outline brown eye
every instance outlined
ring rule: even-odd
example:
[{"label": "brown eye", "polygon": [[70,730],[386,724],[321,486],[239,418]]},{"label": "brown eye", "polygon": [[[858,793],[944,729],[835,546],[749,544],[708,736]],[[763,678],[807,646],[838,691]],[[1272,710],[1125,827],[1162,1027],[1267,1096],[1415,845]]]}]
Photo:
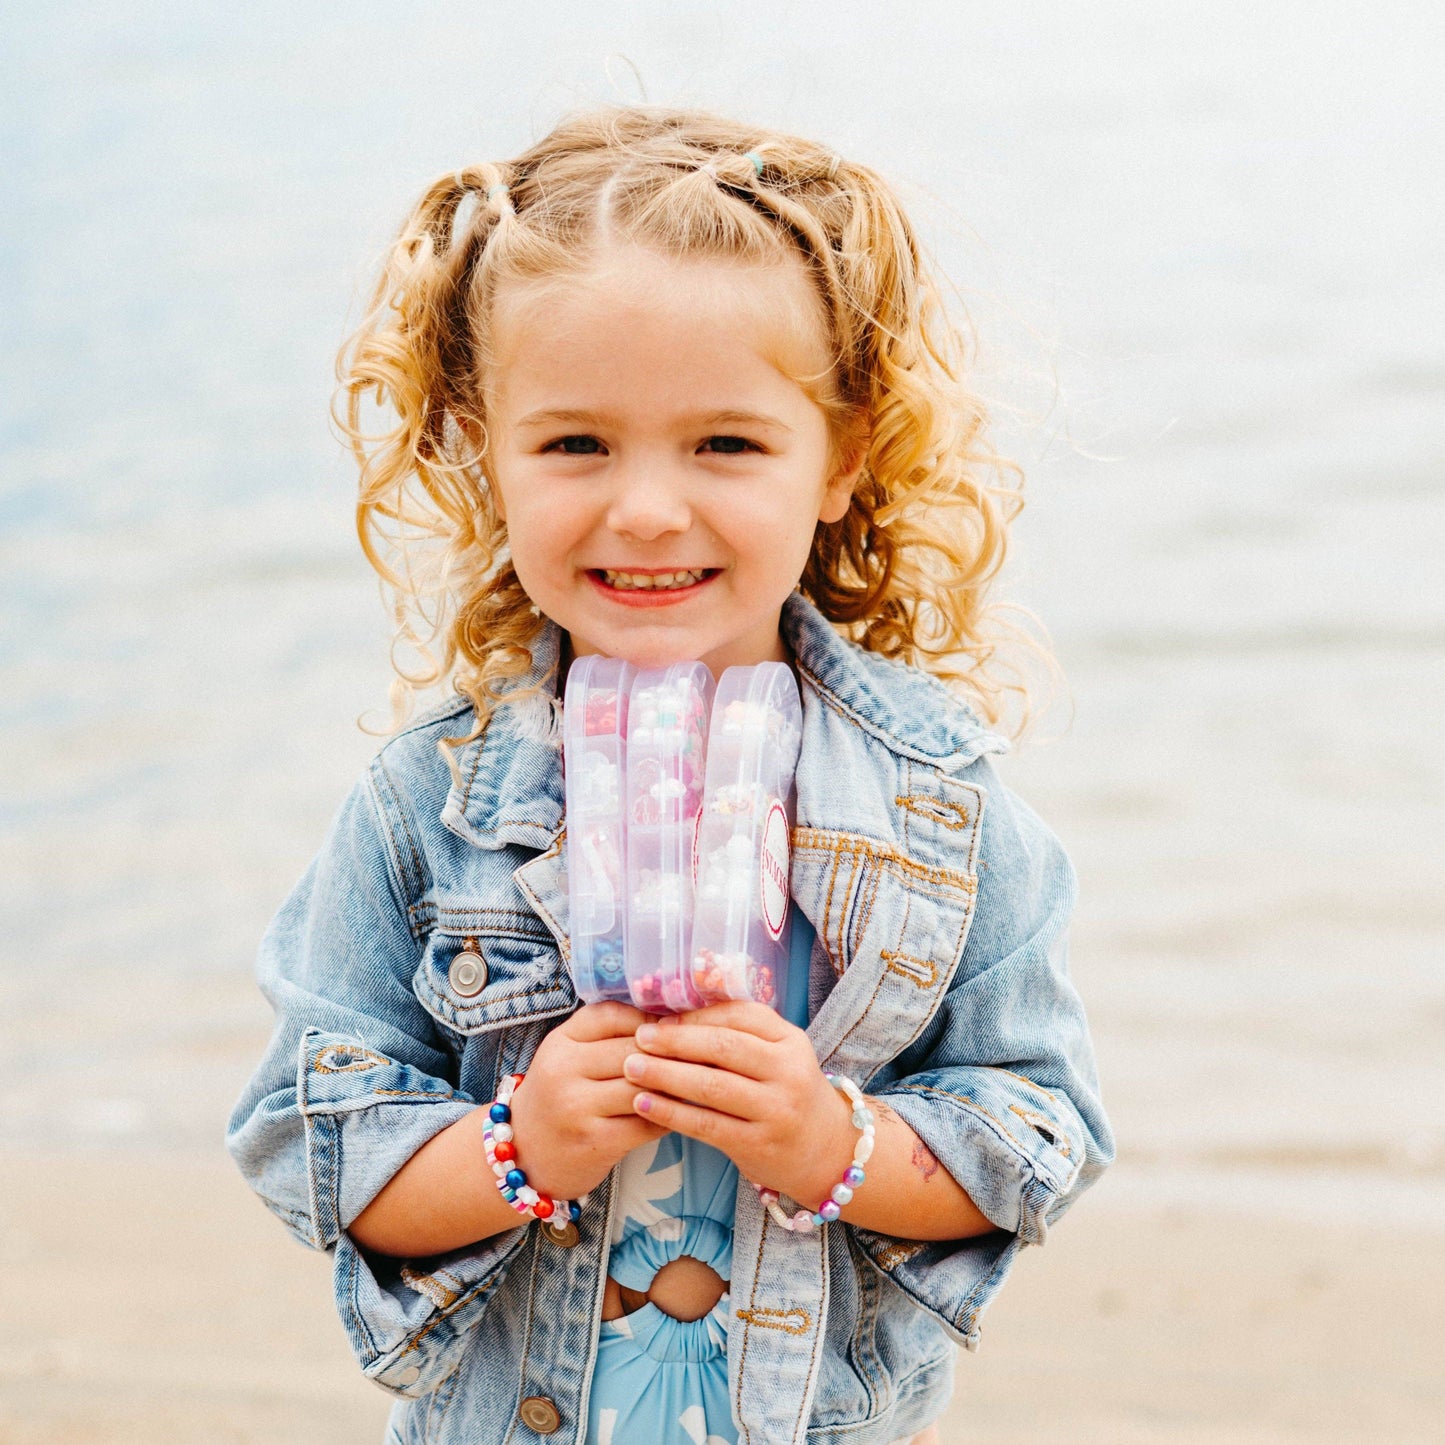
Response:
[{"label": "brown eye", "polygon": [[602,445],[598,438],[588,435],[570,435],[548,444],[544,451],[556,451],[569,455],[593,455],[602,453]]},{"label": "brown eye", "polygon": [[704,449],[717,454],[737,454],[756,449],[755,444],[744,438],[738,436],[720,435],[711,437],[704,443]]}]

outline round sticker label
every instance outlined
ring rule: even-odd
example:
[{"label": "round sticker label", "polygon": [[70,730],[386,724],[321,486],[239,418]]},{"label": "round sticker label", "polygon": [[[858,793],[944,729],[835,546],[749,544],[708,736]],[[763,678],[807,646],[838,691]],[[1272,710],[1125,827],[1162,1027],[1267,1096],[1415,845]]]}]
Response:
[{"label": "round sticker label", "polygon": [[780,939],[785,924],[789,895],[789,871],[790,857],[789,830],[785,811],[780,801],[774,800],[769,810],[762,836],[760,878],[761,894],[761,918],[770,937],[775,942]]}]

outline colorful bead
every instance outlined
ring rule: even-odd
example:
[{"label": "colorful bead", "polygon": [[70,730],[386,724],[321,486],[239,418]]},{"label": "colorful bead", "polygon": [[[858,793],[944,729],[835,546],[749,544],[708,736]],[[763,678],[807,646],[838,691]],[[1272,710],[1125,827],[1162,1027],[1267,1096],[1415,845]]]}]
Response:
[{"label": "colorful bead", "polygon": [[525,1076],[513,1073],[502,1080],[496,1100],[488,1106],[482,1132],[487,1161],[496,1179],[499,1192],[508,1205],[525,1218],[548,1219],[559,1211],[574,1222],[580,1215],[582,1201],[553,1201],[528,1184],[525,1172],[517,1163],[509,1101]]},{"label": "colorful bead", "polygon": [[876,1133],[876,1121],[861,1092],[852,1080],[825,1071],[825,1079],[850,1100],[852,1124],[860,1131],[855,1147],[853,1161],[844,1173],[843,1178],[815,1213],[800,1208],[790,1218],[779,1205],[779,1192],[754,1183],[760,1201],[780,1226],[794,1232],[805,1233],[839,1219],[842,1208],[852,1200],[855,1189],[865,1181],[865,1172],[861,1166],[872,1155]]}]

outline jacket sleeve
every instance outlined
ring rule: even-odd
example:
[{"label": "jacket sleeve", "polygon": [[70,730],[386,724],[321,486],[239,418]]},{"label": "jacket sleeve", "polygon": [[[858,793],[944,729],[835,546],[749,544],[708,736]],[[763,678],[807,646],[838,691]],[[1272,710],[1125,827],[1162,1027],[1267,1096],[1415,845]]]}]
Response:
[{"label": "jacket sleeve", "polygon": [[410,926],[402,879],[413,875],[420,862],[391,841],[405,838],[403,818],[384,811],[385,777],[379,762],[345,802],[321,851],[271,924],[261,946],[257,978],[275,1013],[275,1028],[262,1062],[237,1103],[228,1127],[227,1146],[249,1184],[299,1241],[334,1254],[333,1279],[338,1310],[365,1375],[394,1393],[413,1396],[432,1388],[449,1372],[524,1231],[516,1229],[436,1260],[405,1262],[367,1253],[350,1240],[346,1229],[420,1146],[475,1107],[457,1088],[455,1060],[410,986],[422,945]]},{"label": "jacket sleeve", "polygon": [[1112,1135],[1101,1105],[1093,1054],[1082,1004],[1067,974],[1067,927],[1076,894],[1075,874],[1058,841],[1031,811],[996,784],[987,763],[979,763],[973,776],[989,783],[981,836],[975,909],[962,957],[937,1013],[920,1040],[872,1083],[870,1090],[908,1124],[1000,1232],[957,1241],[910,1243],[860,1229],[859,1240],[879,1268],[967,1345],[976,1346],[978,1316],[997,1290],[1021,1247],[1043,1243],[1051,1225],[1096,1180],[1114,1156]]}]

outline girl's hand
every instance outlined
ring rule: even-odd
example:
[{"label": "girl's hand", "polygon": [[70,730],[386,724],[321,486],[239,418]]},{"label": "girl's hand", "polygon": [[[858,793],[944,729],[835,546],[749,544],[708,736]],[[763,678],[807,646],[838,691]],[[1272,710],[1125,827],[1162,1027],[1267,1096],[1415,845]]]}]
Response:
[{"label": "girl's hand", "polygon": [[735,1000],[639,1027],[635,1051],[626,1056],[623,1067],[626,1079],[645,1089],[636,1095],[635,1110],[652,1123],[713,1145],[731,1158],[745,1177],[816,1209],[849,1165],[857,1136],[848,1102],[825,1078],[806,1034],[761,1003]]},{"label": "girl's hand", "polygon": [[545,1037],[511,1103],[519,1163],[532,1186],[551,1197],[575,1199],[591,1190],[605,1178],[614,1164],[634,1148],[661,1136],[666,1130],[638,1115],[632,1107],[637,1090],[623,1075],[623,1060],[636,1049],[634,1033],[649,1016],[627,1005],[610,1001],[586,1005]]}]

